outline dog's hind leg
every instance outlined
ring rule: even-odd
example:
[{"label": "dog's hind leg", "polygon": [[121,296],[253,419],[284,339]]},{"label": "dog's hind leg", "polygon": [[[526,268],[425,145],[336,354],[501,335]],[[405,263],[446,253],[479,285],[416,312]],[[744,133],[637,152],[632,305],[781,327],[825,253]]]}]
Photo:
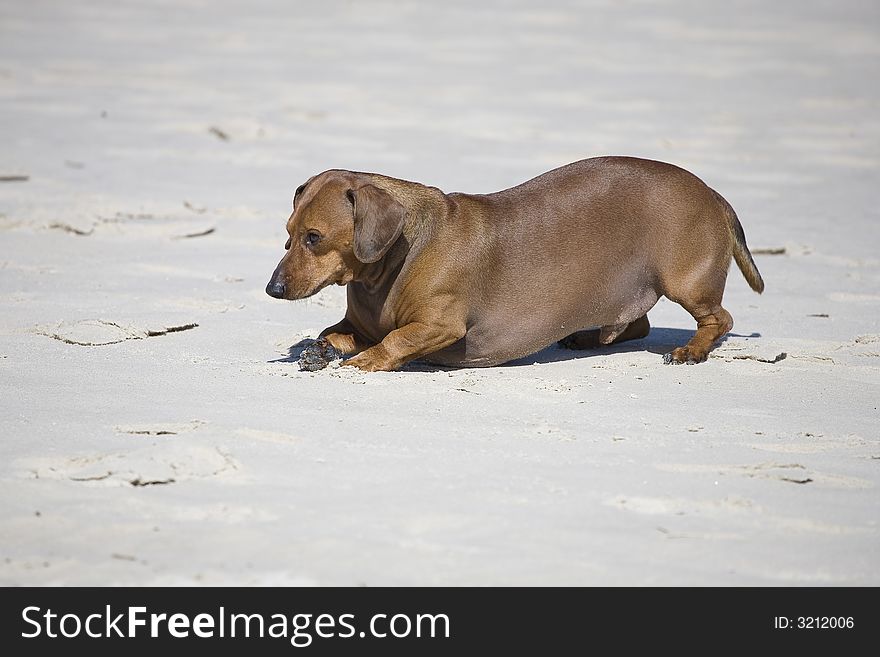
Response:
[{"label": "dog's hind leg", "polygon": [[697,331],[686,345],[679,347],[664,355],[664,363],[685,363],[692,364],[705,361],[715,342],[732,329],[733,321],[731,315],[721,306],[730,258],[729,254],[720,253],[710,254],[695,265],[688,264],[687,268],[682,268],[673,275],[666,275],[664,283],[664,292],[665,296],[683,307],[697,321]]},{"label": "dog's hind leg", "polygon": [[720,301],[721,293],[707,299],[696,301],[689,298],[670,298],[684,307],[694,318],[697,322],[697,332],[685,346],[679,347],[664,355],[664,362],[668,364],[673,363],[678,364],[685,363],[692,364],[705,361],[715,342],[732,329],[733,325],[732,316],[721,306]]},{"label": "dog's hind leg", "polygon": [[576,350],[591,349],[610,344],[617,344],[622,342],[644,338],[649,334],[650,326],[647,315],[643,316],[628,324],[623,324],[575,332],[559,341],[559,345],[565,348]]}]

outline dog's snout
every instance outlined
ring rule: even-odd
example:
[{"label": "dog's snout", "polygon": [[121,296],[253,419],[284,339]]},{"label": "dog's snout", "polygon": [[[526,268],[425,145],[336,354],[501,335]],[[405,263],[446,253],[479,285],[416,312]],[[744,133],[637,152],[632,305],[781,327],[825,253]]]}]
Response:
[{"label": "dog's snout", "polygon": [[266,290],[267,294],[275,298],[280,299],[284,298],[285,292],[285,285],[278,281],[273,280],[268,283]]}]

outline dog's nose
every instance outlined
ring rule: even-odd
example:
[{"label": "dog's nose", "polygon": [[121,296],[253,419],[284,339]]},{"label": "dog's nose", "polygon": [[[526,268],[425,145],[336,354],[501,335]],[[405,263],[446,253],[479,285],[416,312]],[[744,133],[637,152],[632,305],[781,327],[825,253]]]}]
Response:
[{"label": "dog's nose", "polygon": [[278,299],[283,299],[285,292],[285,287],[283,283],[276,281],[270,281],[266,288],[266,293],[271,296]]}]

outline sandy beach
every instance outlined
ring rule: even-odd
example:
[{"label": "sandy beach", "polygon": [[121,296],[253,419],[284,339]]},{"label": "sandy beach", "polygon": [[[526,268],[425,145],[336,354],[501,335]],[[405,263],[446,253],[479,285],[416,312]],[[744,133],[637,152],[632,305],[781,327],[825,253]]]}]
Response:
[{"label": "sandy beach", "polygon": [[[4,1],[0,11],[0,585],[521,585],[880,586],[880,217],[876,197],[880,176],[880,5],[863,2],[450,2],[89,1]],[[457,370],[412,363],[399,372],[366,374],[348,367],[299,372],[296,345],[343,318],[346,291],[336,286],[302,302],[280,302],[263,290],[283,251],[293,192],[309,176],[329,168],[372,171],[462,192],[494,192],[575,160],[609,153],[670,161],[697,174],[736,207],[767,288],[759,297],[733,266],[724,297],[736,325],[704,365],[664,366],[662,354],[688,340],[696,324],[682,308],[663,298],[650,313],[651,336],[617,347],[575,353],[555,346],[502,367]]]}]

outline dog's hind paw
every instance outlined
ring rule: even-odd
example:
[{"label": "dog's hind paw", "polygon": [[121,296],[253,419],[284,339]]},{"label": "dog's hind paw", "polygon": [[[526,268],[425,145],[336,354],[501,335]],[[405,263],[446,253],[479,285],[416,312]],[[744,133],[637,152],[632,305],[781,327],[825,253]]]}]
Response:
[{"label": "dog's hind paw", "polygon": [[563,348],[571,350],[581,350],[594,349],[602,346],[599,341],[599,330],[583,330],[571,334],[559,340],[557,344]]},{"label": "dog's hind paw", "polygon": [[323,338],[319,338],[315,342],[304,348],[300,354],[298,361],[300,370],[313,372],[325,368],[331,362],[342,358],[342,353],[334,347],[330,342]]},{"label": "dog's hind paw", "polygon": [[707,353],[695,353],[689,350],[688,347],[679,347],[671,352],[664,354],[663,359],[665,364],[686,364],[691,365],[703,362],[707,359]]}]

